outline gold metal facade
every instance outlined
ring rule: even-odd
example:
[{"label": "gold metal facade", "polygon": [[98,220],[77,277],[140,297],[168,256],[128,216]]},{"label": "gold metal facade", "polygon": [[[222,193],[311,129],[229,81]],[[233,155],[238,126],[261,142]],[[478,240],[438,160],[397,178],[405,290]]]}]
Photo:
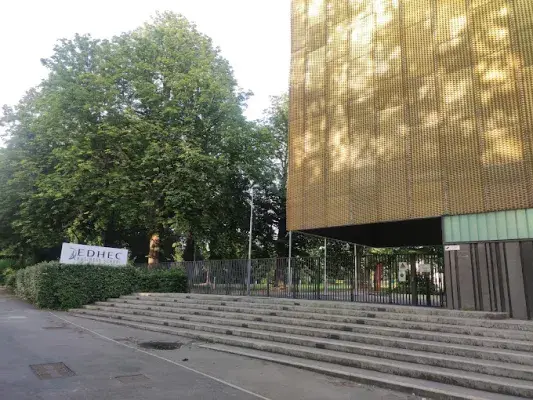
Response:
[{"label": "gold metal facade", "polygon": [[533,124],[533,0],[292,0],[292,55],[290,101],[290,156],[288,198],[288,222],[290,230],[299,230],[511,209],[533,208],[533,156],[531,135]]}]

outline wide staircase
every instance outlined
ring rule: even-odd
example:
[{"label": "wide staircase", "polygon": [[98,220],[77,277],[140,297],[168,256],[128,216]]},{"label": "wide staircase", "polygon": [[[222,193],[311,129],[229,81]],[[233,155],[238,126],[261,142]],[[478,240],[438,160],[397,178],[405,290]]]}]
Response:
[{"label": "wide staircase", "polygon": [[512,320],[504,313],[487,313],[371,304],[207,295],[142,293],[109,300],[69,311],[74,315],[101,321],[192,338],[205,343],[201,347],[296,367],[358,382],[416,394],[423,397],[446,399],[509,399],[515,397],[533,398],[533,322]]}]

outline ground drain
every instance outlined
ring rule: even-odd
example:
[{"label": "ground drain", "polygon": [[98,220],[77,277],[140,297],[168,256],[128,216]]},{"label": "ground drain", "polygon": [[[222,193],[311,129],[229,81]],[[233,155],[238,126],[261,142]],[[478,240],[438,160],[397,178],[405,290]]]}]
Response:
[{"label": "ground drain", "polygon": [[41,364],[30,365],[31,370],[38,378],[42,380],[62,378],[69,377],[77,375],[62,362],[55,363]]},{"label": "ground drain", "polygon": [[149,342],[145,342],[139,343],[139,346],[146,349],[165,350],[172,350],[179,349],[182,345],[181,343],[177,342],[163,342],[151,341]]}]

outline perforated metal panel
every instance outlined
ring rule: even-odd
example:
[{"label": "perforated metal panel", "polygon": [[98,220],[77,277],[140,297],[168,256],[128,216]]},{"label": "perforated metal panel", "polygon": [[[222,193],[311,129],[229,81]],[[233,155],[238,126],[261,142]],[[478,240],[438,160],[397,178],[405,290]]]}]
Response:
[{"label": "perforated metal panel", "polygon": [[288,226],[293,230],[360,224],[533,207],[533,144],[531,140],[533,121],[533,0],[293,0],[290,135],[290,158],[288,194]]}]

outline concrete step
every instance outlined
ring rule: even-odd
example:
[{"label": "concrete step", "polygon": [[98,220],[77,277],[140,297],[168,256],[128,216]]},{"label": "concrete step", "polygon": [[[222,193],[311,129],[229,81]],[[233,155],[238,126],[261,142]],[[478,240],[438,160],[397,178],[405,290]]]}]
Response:
[{"label": "concrete step", "polygon": [[74,312],[73,315],[135,328],[192,338],[211,343],[222,344],[279,354],[322,362],[326,362],[350,367],[363,369],[412,378],[432,381],[479,390],[514,396],[533,398],[533,382],[520,380],[504,377],[495,378],[494,376],[445,368],[430,366],[360,355],[348,354],[332,350],[311,348],[292,344],[274,343],[268,341],[234,336],[229,334],[224,335],[202,332],[197,330],[181,329],[158,325],[105,317]]},{"label": "concrete step", "polygon": [[[507,362],[524,365],[533,365],[533,354],[527,351],[523,352],[518,351],[495,349],[484,347],[443,343],[427,340],[417,340],[368,334],[364,334],[296,326],[289,323],[283,324],[249,321],[238,319],[204,317],[192,316],[179,313],[180,309],[175,309],[171,312],[163,312],[155,310],[151,310],[93,305],[88,305],[86,309],[91,310],[104,311],[108,313],[115,313],[146,316],[165,320],[180,321],[186,321],[190,323],[211,324],[219,326],[235,327],[314,337],[383,346],[401,349],[443,354],[448,355],[471,358],[477,358],[489,361]],[[235,314],[236,318],[240,316]]]},{"label": "concrete step", "polygon": [[440,308],[418,307],[383,304],[377,304],[354,302],[345,302],[321,300],[314,300],[283,298],[263,297],[232,296],[216,295],[172,293],[136,293],[135,296],[148,297],[161,297],[178,298],[187,300],[202,301],[218,301],[259,304],[263,304],[268,307],[273,304],[290,305],[300,305],[304,307],[327,308],[382,312],[388,312],[423,315],[434,315],[461,318],[486,319],[505,319],[509,318],[508,313],[500,312],[487,312],[471,311],[451,310]]},{"label": "concrete step", "polygon": [[394,328],[424,330],[448,333],[476,335],[480,336],[497,337],[505,339],[518,340],[526,340],[533,341],[533,333],[528,330],[518,330],[489,328],[466,325],[452,325],[413,321],[405,321],[398,319],[383,319],[376,316],[359,317],[334,315],[330,314],[308,313],[285,311],[270,311],[267,309],[253,309],[245,307],[215,306],[189,304],[179,303],[178,298],[171,302],[161,302],[149,300],[123,299],[109,299],[108,302],[113,303],[137,304],[153,306],[179,307],[183,310],[188,309],[192,314],[207,315],[206,311],[215,311],[229,313],[236,313],[252,315],[256,318],[266,316],[276,316],[295,319],[304,319],[363,325],[369,325]]},{"label": "concrete step", "polygon": [[239,327],[239,328],[223,325],[204,324],[158,317],[151,317],[94,310],[82,309],[74,312],[102,317],[133,321],[146,324],[161,325],[225,335],[229,335],[272,342],[302,346],[339,352],[386,359],[452,369],[456,369],[501,377],[533,381],[533,367],[529,365],[520,365],[513,363],[505,363],[455,356],[410,350],[396,349],[379,345],[372,345],[321,338],[313,338],[306,336],[275,333]]},{"label": "concrete step", "polygon": [[[491,338],[481,336],[446,333],[383,327],[368,325],[347,324],[331,322],[279,317],[256,317],[252,315],[244,314],[209,311],[202,315],[195,315],[196,311],[174,307],[141,305],[133,304],[99,302],[94,305],[85,307],[98,309],[104,306],[107,311],[115,307],[123,312],[138,313],[142,315],[148,315],[153,311],[167,313],[181,319],[200,322],[220,321],[233,326],[240,326],[244,323],[248,324],[252,323],[284,328],[289,327],[298,327],[319,332],[326,330],[332,335],[350,332],[381,337],[389,337],[471,346],[477,346],[494,349],[512,350],[525,353],[533,352],[533,341],[514,340]],[[502,336],[508,335],[508,331],[501,331]]]},{"label": "concrete step", "polygon": [[200,347],[212,350],[284,365],[356,382],[360,384],[376,386],[400,392],[410,393],[420,397],[447,400],[514,400],[518,397],[482,391],[435,382],[382,373],[318,361],[311,361],[295,357],[227,345],[213,344],[200,345]]},{"label": "concrete step", "polygon": [[175,302],[183,306],[192,308],[221,310],[221,307],[229,307],[233,309],[265,310],[269,312],[274,311],[285,311],[308,314],[318,314],[353,317],[378,318],[383,319],[407,321],[467,326],[473,326],[500,329],[508,329],[530,331],[533,333],[533,324],[526,321],[506,320],[479,319],[459,317],[451,317],[435,315],[389,312],[382,311],[372,312],[363,310],[343,308],[309,307],[301,305],[290,305],[246,302],[242,301],[238,302],[229,302],[214,300],[188,299],[180,297],[152,294],[148,296],[123,296],[122,299],[129,300],[142,300],[158,302]]}]

